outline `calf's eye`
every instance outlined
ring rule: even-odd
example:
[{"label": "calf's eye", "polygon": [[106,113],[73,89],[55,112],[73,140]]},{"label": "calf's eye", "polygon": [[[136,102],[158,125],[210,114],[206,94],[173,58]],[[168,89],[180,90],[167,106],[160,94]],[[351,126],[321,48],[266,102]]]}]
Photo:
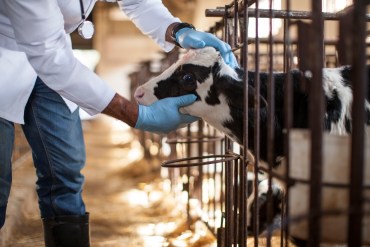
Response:
[{"label": "calf's eye", "polygon": [[186,74],[183,76],[183,80],[187,82],[195,81],[194,80],[194,76],[191,74]]},{"label": "calf's eye", "polygon": [[187,73],[183,75],[182,76],[182,80],[181,78],[180,83],[183,89],[188,92],[195,90],[197,86],[196,80],[195,76],[191,73]]}]

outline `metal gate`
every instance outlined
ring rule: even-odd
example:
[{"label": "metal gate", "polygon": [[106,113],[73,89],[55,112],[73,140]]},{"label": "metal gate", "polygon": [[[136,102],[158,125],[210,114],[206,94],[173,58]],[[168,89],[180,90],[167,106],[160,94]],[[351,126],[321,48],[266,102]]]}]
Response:
[{"label": "metal gate", "polygon": [[[286,0],[279,10],[273,8],[273,0],[267,0],[267,8],[260,7],[260,2],[251,0],[239,1],[235,0],[224,6],[217,6],[206,10],[206,17],[222,17],[209,31],[221,38],[230,44],[244,71],[255,71],[256,75],[263,71],[269,74],[268,92],[267,167],[260,164],[260,140],[261,132],[259,120],[260,109],[258,100],[252,105],[248,105],[248,87],[245,87],[244,118],[244,142],[241,147],[203,122],[196,123],[167,137],[166,141],[171,147],[171,157],[161,165],[168,168],[168,176],[171,180],[174,192],[179,193],[186,191],[186,201],[189,225],[192,220],[200,218],[217,238],[217,246],[223,247],[236,246],[277,246],[271,240],[278,237],[280,246],[287,246],[292,244],[290,236],[295,236],[297,246],[305,243],[309,246],[318,246],[327,239],[327,223],[335,224],[339,218],[342,225],[337,237],[340,243],[352,247],[370,243],[367,236],[370,231],[370,171],[369,136],[364,130],[365,114],[364,100],[368,97],[366,64],[369,64],[369,45],[367,41],[370,17],[368,11],[368,1],[354,1],[353,4],[341,11],[323,12],[323,0],[305,1],[310,4],[311,11],[298,11],[292,8],[293,3],[300,0]],[[334,67],[350,64],[353,69],[353,77],[352,132],[350,136],[338,138],[325,132],[322,120],[325,112],[322,82],[324,67]],[[272,74],[276,71],[286,72],[284,103],[284,156],[286,169],[284,174],[279,174],[273,169],[275,141],[274,129],[275,103],[274,83]],[[301,78],[302,90],[306,90],[309,96],[309,116],[308,129],[302,130],[294,128],[292,81],[290,74],[291,69],[299,69],[302,74]],[[256,203],[259,199],[259,172],[266,174],[268,183],[266,212],[261,212],[257,202],[251,211],[247,210],[248,199],[252,195]],[[273,210],[274,201],[273,184],[277,181],[285,187],[281,203],[281,227],[277,230],[271,227],[274,219]],[[348,177],[343,180],[328,181],[326,164],[332,158],[344,157],[349,160],[339,160],[338,165]],[[253,144],[256,148],[253,161],[247,154],[248,146],[248,117],[247,110],[254,107],[255,116]],[[343,206],[328,210],[325,203],[327,195],[340,195],[343,200],[339,202]],[[338,39],[327,38],[323,29],[329,23],[337,23],[338,31]],[[273,28],[275,20],[281,20],[282,37],[275,36]],[[259,218],[262,213],[266,216],[267,227],[262,237],[259,231],[261,222]],[[257,95],[260,90],[260,82],[257,76],[254,87]],[[254,214],[253,221],[249,226],[256,230],[252,232],[248,230],[248,219]],[[253,39],[249,34],[250,22],[255,32]],[[262,26],[267,36],[259,37]],[[297,211],[300,201],[303,211]],[[244,84],[248,86],[248,79],[245,75]],[[305,80],[308,74],[311,78],[310,83]],[[299,173],[302,169],[306,171],[305,176]]]}]

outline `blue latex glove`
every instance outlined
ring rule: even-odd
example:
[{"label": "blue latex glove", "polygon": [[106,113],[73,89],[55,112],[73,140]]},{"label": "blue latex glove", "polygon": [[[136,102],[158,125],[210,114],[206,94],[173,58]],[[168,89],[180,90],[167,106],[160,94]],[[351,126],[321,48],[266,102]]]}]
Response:
[{"label": "blue latex glove", "polygon": [[197,31],[193,29],[189,28],[183,28],[176,32],[175,37],[176,35],[176,40],[183,48],[187,49],[191,48],[198,49],[207,46],[215,47],[214,48],[219,51],[224,60],[226,64],[233,68],[239,67],[238,63],[231,49],[230,45],[217,38],[216,36],[210,33]]},{"label": "blue latex glove", "polygon": [[178,108],[192,104],[197,98],[194,94],[188,95],[168,98],[162,99],[156,102],[149,106],[139,105],[139,110],[138,119],[135,126],[138,129],[152,132],[167,133],[180,127],[184,127],[185,125],[194,122],[200,118],[189,115],[180,113]]}]

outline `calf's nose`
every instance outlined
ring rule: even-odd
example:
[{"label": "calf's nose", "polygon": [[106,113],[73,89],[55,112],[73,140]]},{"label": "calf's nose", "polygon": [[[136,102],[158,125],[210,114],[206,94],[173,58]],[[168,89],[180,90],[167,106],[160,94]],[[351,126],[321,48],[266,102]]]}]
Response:
[{"label": "calf's nose", "polygon": [[134,94],[135,99],[138,100],[142,99],[144,95],[145,94],[143,89],[141,88],[137,88]]}]

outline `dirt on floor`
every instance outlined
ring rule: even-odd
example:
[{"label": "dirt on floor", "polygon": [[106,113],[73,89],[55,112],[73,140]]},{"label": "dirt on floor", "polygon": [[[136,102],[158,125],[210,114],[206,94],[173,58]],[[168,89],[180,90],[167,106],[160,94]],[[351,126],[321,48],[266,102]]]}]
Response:
[{"label": "dirt on floor", "polygon": [[[87,154],[87,164],[83,171],[86,180],[83,194],[87,210],[90,214],[91,246],[137,247],[178,246],[211,246],[214,242],[213,236],[203,229],[202,234],[190,232],[186,219],[184,207],[175,202],[169,191],[164,190],[164,181],[160,175],[160,160],[143,160],[142,150],[135,137],[129,128],[110,118],[104,117],[83,122]],[[14,236],[8,246],[13,247],[33,247],[44,246],[42,227],[37,205],[37,199],[35,195],[31,209],[24,213],[25,217],[20,226],[15,229]]]}]

